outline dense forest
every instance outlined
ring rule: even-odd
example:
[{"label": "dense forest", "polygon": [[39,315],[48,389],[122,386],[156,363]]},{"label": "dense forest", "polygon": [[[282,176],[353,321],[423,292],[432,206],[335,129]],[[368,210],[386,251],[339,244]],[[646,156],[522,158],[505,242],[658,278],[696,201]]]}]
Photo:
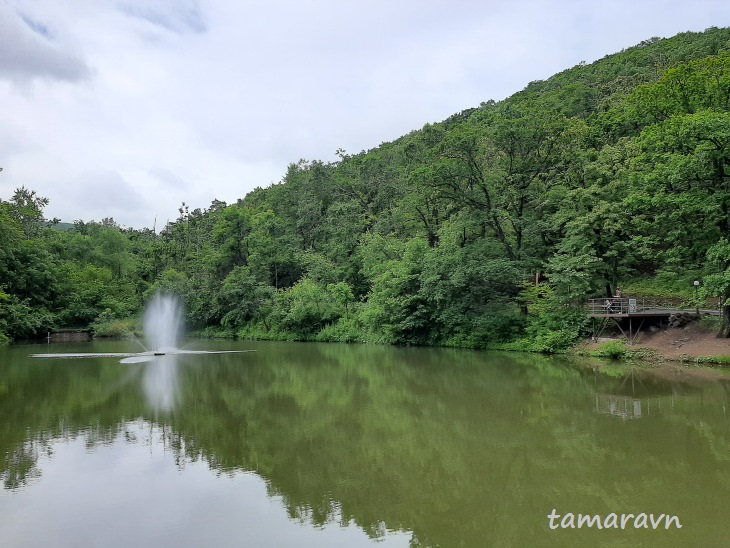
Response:
[{"label": "dense forest", "polygon": [[[730,29],[711,28],[702,33],[684,33],[668,39],[654,38],[590,64],[583,63],[543,81],[536,81],[502,102],[488,101],[357,155],[340,150],[337,162],[307,161],[292,163],[279,184],[255,190],[233,204],[215,201],[203,210],[181,205],[178,218],[161,230],[121,228],[111,219],[62,225],[43,216],[48,200],[22,187],[0,204],[0,339],[6,341],[37,337],[55,328],[92,328],[98,336],[121,335],[132,329],[145,303],[156,291],[173,292],[184,302],[188,327],[203,335],[248,338],[362,342],[554,351],[568,347],[586,333],[587,321],[580,307],[586,298],[612,294],[619,284],[626,293],[672,298],[691,308],[710,298],[730,299]],[[730,333],[730,308],[726,305],[721,335]]]}]

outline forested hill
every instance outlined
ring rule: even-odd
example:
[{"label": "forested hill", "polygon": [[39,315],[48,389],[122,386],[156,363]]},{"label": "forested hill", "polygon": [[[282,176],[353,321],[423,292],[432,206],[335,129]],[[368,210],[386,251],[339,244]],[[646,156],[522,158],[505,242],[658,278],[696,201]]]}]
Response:
[{"label": "forested hill", "polygon": [[[215,201],[205,210],[180,207],[180,216],[158,235],[146,230],[121,230],[113,221],[77,223],[71,231],[49,230],[42,214],[45,200],[26,188],[0,204],[0,331],[11,338],[34,337],[50,328],[94,326],[100,334],[118,332],[156,290],[175,292],[184,300],[190,328],[242,337],[520,348],[551,351],[570,345],[580,337],[586,322],[578,307],[585,298],[613,292],[616,288],[680,300],[691,307],[707,297],[730,298],[730,29],[713,28],[701,33],[686,33],[667,39],[654,38],[588,65],[584,63],[537,83],[501,102],[489,101],[365,152],[350,154],[340,150],[338,162],[302,161],[290,165],[280,184],[257,189],[233,205]],[[691,281],[702,282],[696,293]]]}]

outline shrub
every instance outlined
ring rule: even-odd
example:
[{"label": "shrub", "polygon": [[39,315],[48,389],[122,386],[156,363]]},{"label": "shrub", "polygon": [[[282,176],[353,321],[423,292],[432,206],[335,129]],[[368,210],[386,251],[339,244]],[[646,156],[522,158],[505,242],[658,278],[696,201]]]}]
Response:
[{"label": "shrub", "polygon": [[364,332],[362,327],[356,319],[352,318],[341,318],[336,322],[326,326],[316,335],[316,340],[322,342],[333,342],[356,343],[366,342]]},{"label": "shrub", "polygon": [[125,338],[133,334],[137,322],[134,318],[121,319],[115,318],[109,309],[105,309],[90,325],[94,337],[113,338]]},{"label": "shrub", "polygon": [[600,345],[596,353],[597,356],[615,359],[623,358],[626,354],[626,346],[624,340],[617,340],[615,341],[608,341]]}]

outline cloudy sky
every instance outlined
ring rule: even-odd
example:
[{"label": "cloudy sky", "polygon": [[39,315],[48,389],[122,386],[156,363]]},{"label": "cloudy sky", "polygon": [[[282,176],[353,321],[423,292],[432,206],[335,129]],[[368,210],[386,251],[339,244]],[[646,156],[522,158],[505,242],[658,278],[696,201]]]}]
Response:
[{"label": "cloudy sky", "polygon": [[333,161],[338,147],[354,154],[491,99],[500,100],[536,81],[584,61],[591,62],[652,37],[730,26],[730,3],[726,0],[613,0],[609,2],[573,0],[0,0],[0,168],[0,198],[7,200],[16,188],[23,185],[51,199],[45,214],[67,221],[112,218],[124,226],[160,228],[175,217],[183,200],[192,208],[207,208],[214,198],[233,203],[252,189],[280,181],[288,165],[301,159]]}]

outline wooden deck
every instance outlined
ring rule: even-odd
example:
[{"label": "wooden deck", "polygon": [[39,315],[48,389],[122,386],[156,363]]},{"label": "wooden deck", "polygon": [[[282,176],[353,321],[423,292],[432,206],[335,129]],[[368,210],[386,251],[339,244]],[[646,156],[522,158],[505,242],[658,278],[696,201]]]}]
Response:
[{"label": "wooden deck", "polygon": [[606,327],[607,322],[611,320],[630,344],[634,343],[646,320],[657,320],[662,322],[666,320],[671,323],[671,318],[692,315],[721,315],[721,309],[683,309],[667,307],[652,299],[630,298],[612,298],[590,299],[588,303],[588,317],[594,319],[603,319],[598,330],[594,320],[594,338],[597,338]]},{"label": "wooden deck", "polygon": [[[651,299],[629,298],[603,298],[588,300],[588,317],[593,318],[601,318],[656,317],[668,317],[674,314],[692,313],[696,313],[698,309],[689,309],[671,308],[663,306],[656,301]],[[704,308],[699,310],[700,315],[715,315],[719,316],[722,312],[718,309],[708,309]]]}]

